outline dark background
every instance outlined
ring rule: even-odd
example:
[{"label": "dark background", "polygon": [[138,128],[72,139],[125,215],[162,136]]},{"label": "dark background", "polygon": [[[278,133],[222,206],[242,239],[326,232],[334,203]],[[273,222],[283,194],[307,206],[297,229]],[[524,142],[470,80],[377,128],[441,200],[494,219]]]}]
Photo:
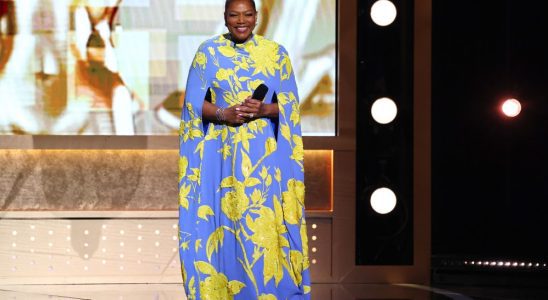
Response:
[{"label": "dark background", "polygon": [[[548,5],[543,1],[479,1],[433,0],[432,75],[432,250],[433,256],[448,255],[464,258],[528,259],[546,262],[548,253],[548,137]],[[522,102],[522,113],[514,119],[504,117],[500,111],[501,101],[506,98],[516,98]]]}]

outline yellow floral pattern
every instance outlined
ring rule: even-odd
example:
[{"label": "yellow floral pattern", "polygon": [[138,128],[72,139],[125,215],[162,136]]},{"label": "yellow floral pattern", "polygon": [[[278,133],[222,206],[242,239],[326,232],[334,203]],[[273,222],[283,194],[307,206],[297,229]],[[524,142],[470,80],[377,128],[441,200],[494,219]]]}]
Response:
[{"label": "yellow floral pattern", "polygon": [[[304,156],[300,125],[298,94],[292,67],[286,50],[278,44],[255,34],[250,40],[242,44],[235,44],[223,36],[218,36],[203,43],[197,51],[189,73],[180,126],[179,193],[179,234],[181,266],[186,292],[189,299],[310,299],[310,282],[306,225],[304,214]],[[213,104],[222,107],[229,107],[243,102],[263,82],[269,89],[264,101],[270,103],[277,98],[280,115],[275,119],[261,118],[235,127],[202,120],[201,113],[206,91],[211,90]]]}]

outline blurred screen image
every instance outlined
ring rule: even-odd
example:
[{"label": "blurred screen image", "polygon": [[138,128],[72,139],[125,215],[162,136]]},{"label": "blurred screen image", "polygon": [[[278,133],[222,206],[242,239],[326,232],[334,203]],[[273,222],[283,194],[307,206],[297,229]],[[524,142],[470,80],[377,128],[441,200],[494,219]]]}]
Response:
[{"label": "blurred screen image", "polygon": [[[219,0],[0,0],[0,134],[55,135],[175,135],[179,128],[180,112],[189,68],[198,46],[208,38],[226,32],[223,19],[224,1]],[[264,0],[256,2],[259,13],[255,32],[282,44],[289,52],[297,80],[301,101],[302,127],[304,135],[333,136],[336,132],[336,0]]]}]

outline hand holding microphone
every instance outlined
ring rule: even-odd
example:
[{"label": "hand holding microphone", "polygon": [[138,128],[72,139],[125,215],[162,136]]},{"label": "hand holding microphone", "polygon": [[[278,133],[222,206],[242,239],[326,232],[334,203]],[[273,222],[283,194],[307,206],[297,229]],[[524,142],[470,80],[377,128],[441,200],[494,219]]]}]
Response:
[{"label": "hand holding microphone", "polygon": [[241,113],[238,115],[248,120],[251,120],[255,118],[259,118],[265,116],[263,99],[268,91],[268,87],[264,84],[260,84],[250,97],[246,98],[244,102],[237,110]]}]

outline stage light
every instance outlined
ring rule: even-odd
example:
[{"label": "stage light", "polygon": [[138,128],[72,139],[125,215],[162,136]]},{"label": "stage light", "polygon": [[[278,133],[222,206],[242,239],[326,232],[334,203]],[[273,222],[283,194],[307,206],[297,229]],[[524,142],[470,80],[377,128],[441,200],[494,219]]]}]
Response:
[{"label": "stage light", "polygon": [[17,231],[13,230],[15,231],[12,231],[12,235],[15,236],[17,235]]},{"label": "stage light", "polygon": [[391,212],[395,208],[397,200],[395,193],[391,189],[384,187],[375,190],[372,194],[370,200],[370,204],[374,211],[380,214],[386,214]]},{"label": "stage light", "polygon": [[155,230],[155,234],[158,235],[160,234],[160,231],[159,230]]},{"label": "stage light", "polygon": [[502,112],[507,116],[512,118],[518,116],[521,110],[521,105],[519,101],[515,99],[509,99],[505,101],[504,102],[501,107]]},{"label": "stage light", "polygon": [[397,10],[395,6],[391,1],[385,0],[379,0],[372,5],[370,14],[372,19],[374,23],[380,26],[386,26],[391,24],[395,19],[397,15]]},{"label": "stage light", "polygon": [[394,101],[389,98],[383,97],[383,98],[376,99],[371,108],[371,115],[375,121],[381,124],[387,124],[393,121],[397,115],[398,110],[396,105]]}]

